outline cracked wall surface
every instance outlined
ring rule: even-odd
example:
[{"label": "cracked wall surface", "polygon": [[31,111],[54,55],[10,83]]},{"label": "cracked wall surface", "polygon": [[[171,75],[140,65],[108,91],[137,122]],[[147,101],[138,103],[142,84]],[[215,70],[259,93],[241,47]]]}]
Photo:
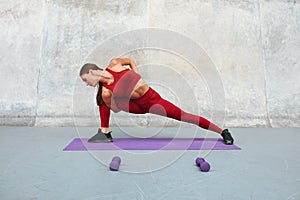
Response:
[{"label": "cracked wall surface", "polygon": [[[189,61],[172,52],[167,52],[160,49],[140,49],[130,52],[124,52],[116,56],[130,56],[135,59],[145,80],[164,97],[188,111],[212,119],[225,115],[225,119],[216,119],[217,123],[229,127],[300,127],[300,56],[300,1],[267,1],[263,0],[249,1],[218,0],[214,1],[203,0],[195,1],[171,0],[161,1],[157,0],[149,1],[76,1],[40,1],[36,0],[0,2],[1,46],[0,125],[59,126],[99,126],[98,111],[94,101],[95,89],[86,87],[79,79],[78,74],[81,65],[90,58],[103,68],[115,51],[127,42],[108,47],[108,51],[97,54],[97,48],[119,34],[149,27],[176,32],[198,44],[206,54],[205,59],[198,64],[204,66],[209,62],[213,63],[217,71],[216,75],[223,81],[220,95],[224,95],[224,110],[214,107],[210,89],[207,85],[204,68],[197,74]],[[112,113],[111,126],[159,126],[163,125],[177,126],[177,122],[150,115],[137,116],[124,113]]]}]

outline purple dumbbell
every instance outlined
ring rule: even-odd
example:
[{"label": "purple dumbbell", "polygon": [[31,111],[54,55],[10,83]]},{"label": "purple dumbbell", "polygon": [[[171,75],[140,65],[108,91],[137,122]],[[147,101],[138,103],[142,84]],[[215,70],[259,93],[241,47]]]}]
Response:
[{"label": "purple dumbbell", "polygon": [[204,158],[198,157],[197,157],[195,161],[196,165],[199,167],[202,172],[208,172],[210,169],[210,164],[207,162],[206,162]]},{"label": "purple dumbbell", "polygon": [[113,158],[109,166],[110,170],[113,171],[118,171],[119,169],[120,164],[121,162],[121,158],[117,156],[113,157]]}]

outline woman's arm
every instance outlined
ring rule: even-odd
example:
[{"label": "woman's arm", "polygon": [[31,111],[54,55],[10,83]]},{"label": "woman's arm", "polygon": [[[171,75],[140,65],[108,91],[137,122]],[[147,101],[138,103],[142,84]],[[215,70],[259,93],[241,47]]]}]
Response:
[{"label": "woman's arm", "polygon": [[129,58],[115,58],[111,60],[109,64],[109,66],[122,65],[120,66],[129,65],[132,70],[137,73],[138,73],[137,67],[135,61],[133,59]]},{"label": "woman's arm", "polygon": [[104,103],[103,103],[99,105],[100,118],[101,126],[101,132],[104,133],[108,133],[109,131],[109,126],[110,112],[110,108]]}]

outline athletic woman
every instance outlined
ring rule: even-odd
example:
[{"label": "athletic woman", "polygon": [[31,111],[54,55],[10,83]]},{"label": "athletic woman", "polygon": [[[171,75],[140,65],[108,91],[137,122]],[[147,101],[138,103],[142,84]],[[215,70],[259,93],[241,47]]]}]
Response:
[{"label": "athletic woman", "polygon": [[99,107],[101,123],[101,128],[99,128],[98,133],[88,140],[90,142],[114,142],[109,127],[110,110],[116,112],[123,111],[131,113],[140,114],[150,113],[159,115],[194,124],[200,127],[220,134],[223,138],[224,144],[230,145],[235,142],[227,128],[223,130],[203,117],[194,115],[186,112],[182,110],[170,102],[164,99],[154,90],[146,84],[139,74],[134,60],[130,58],[113,58],[105,70],[101,69],[97,65],[89,63],[83,65],[80,71],[80,78],[89,86],[95,87],[98,86],[97,103]]}]

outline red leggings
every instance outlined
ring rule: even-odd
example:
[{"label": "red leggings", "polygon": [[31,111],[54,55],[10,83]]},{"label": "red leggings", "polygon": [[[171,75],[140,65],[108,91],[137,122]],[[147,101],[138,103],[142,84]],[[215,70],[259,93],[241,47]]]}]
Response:
[{"label": "red leggings", "polygon": [[[194,124],[202,128],[210,130],[222,134],[222,129],[201,116],[198,116],[191,114],[185,112],[170,102],[162,98],[156,91],[149,87],[149,90],[141,97],[137,99],[120,98],[114,98],[118,108],[126,112],[140,114],[150,113],[159,115]],[[109,123],[110,110],[107,106],[102,104],[99,108],[100,108],[100,112],[101,124],[102,127],[108,127]]]}]

